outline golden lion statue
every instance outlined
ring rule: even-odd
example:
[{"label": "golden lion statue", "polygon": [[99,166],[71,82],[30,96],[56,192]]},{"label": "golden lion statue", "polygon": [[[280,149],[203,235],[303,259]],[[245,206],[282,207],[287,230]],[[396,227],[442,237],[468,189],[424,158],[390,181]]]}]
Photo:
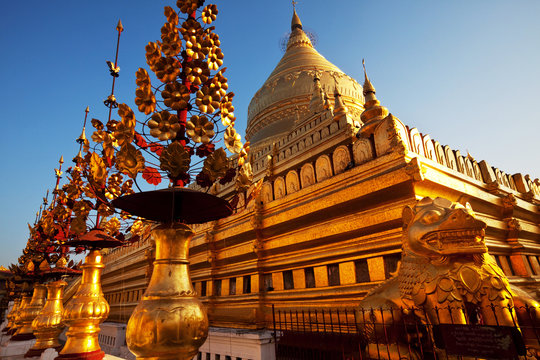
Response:
[{"label": "golden lion statue", "polygon": [[[367,343],[366,350],[368,357],[384,359],[421,359],[425,357],[420,349],[421,343],[434,344],[432,327],[427,325],[452,324],[470,324],[520,327],[531,358],[536,359],[540,332],[540,308],[537,302],[521,289],[511,286],[503,272],[488,253],[484,238],[486,224],[475,216],[469,204],[463,205],[441,198],[433,199],[426,197],[411,207],[407,206],[403,211],[403,231],[402,258],[395,275],[370,292],[359,304],[361,310],[357,312],[357,324]],[[434,358],[443,354],[436,346],[430,345]]]}]

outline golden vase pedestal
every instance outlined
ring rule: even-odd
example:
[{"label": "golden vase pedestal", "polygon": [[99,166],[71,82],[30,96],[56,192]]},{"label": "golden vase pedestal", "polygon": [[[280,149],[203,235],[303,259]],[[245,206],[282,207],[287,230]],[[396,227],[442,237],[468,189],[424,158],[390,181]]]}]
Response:
[{"label": "golden vase pedestal", "polygon": [[47,291],[47,299],[42,309],[32,323],[33,332],[36,338],[36,342],[24,356],[29,357],[39,356],[44,351],[50,347],[60,351],[61,345],[58,338],[64,327],[62,322],[63,304],[63,291],[67,283],[62,280],[58,280],[50,283],[46,285]]},{"label": "golden vase pedestal", "polygon": [[204,343],[208,334],[208,321],[206,310],[198,298],[192,286],[189,271],[188,253],[190,241],[194,234],[190,227],[181,223],[161,225],[153,230],[152,235],[156,244],[156,254],[151,279],[145,293],[129,319],[126,331],[126,340],[129,350],[140,360],[184,360],[192,359],[198,352],[199,347]]},{"label": "golden vase pedestal", "polygon": [[[33,339],[35,338],[33,334],[32,322],[37,316],[43,307],[45,303],[46,289],[45,285],[41,284],[34,284],[34,290],[33,295],[29,303],[22,307],[19,316],[20,322],[20,326],[10,340],[13,341],[21,341]],[[24,297],[23,300],[24,303]]]},{"label": "golden vase pedestal", "polygon": [[22,295],[21,298],[19,306],[16,312],[13,316],[13,325],[9,332],[7,333],[13,335],[20,328],[21,324],[21,314],[24,308],[26,308],[32,297],[31,295]]},{"label": "golden vase pedestal", "polygon": [[8,333],[14,325],[14,323],[15,317],[17,313],[21,302],[21,298],[18,298],[14,300],[13,306],[11,310],[6,317],[8,321],[3,331],[4,333]]},{"label": "golden vase pedestal", "polygon": [[62,350],[56,359],[81,360],[98,360],[103,358],[105,354],[101,349],[98,342],[98,335],[100,331],[99,324],[103,322],[108,316],[109,312],[109,305],[103,295],[100,281],[102,271],[105,266],[102,262],[102,256],[100,250],[91,250],[86,257],[83,265],[81,266],[82,272],[81,282],[77,291],[73,297],[66,305],[63,314],[63,323],[70,327],[66,333],[67,340]]}]

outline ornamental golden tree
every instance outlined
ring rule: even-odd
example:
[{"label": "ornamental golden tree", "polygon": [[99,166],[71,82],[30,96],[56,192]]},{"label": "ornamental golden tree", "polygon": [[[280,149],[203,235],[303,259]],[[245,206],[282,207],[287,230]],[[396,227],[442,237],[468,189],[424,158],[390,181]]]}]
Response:
[{"label": "ornamental golden tree", "polygon": [[[108,167],[136,182],[139,172],[149,184],[158,185],[164,177],[168,178],[173,186],[182,187],[190,183],[195,183],[202,188],[208,189],[216,182],[223,184],[240,178],[239,188],[247,186],[251,180],[251,168],[247,160],[249,143],[243,144],[234,126],[236,119],[232,102],[234,94],[228,91],[228,83],[223,65],[223,53],[220,47],[220,40],[212,24],[218,13],[216,5],[204,5],[204,1],[178,0],[176,10],[169,6],[164,7],[165,22],[161,29],[161,39],[146,44],[146,59],[150,72],[140,67],[136,73],[135,103],[145,119],[137,123],[133,111],[125,104],[119,104],[118,113],[122,120],[111,127],[93,121],[96,130],[91,139],[101,144],[109,157],[101,163],[96,159],[93,173],[98,181],[101,169]],[[230,152],[228,157],[223,146]]]}]

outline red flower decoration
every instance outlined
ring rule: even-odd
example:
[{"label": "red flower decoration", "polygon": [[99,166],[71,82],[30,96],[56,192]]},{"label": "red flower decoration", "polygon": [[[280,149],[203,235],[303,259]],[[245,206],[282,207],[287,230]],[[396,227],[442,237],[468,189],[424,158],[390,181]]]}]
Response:
[{"label": "red flower decoration", "polygon": [[196,151],[196,155],[202,158],[203,158],[209,155],[214,152],[215,148],[215,146],[213,143],[209,143],[207,144],[203,144],[197,147]]},{"label": "red flower decoration", "polygon": [[212,182],[207,174],[203,172],[200,172],[196,177],[196,183],[200,186],[204,188],[206,188],[212,185]]},{"label": "red flower decoration", "polygon": [[142,176],[149,184],[158,185],[161,181],[162,179],[160,174],[157,169],[150,167],[145,167]]},{"label": "red flower decoration", "polygon": [[150,150],[155,153],[159,156],[161,156],[163,150],[163,146],[159,144],[155,143],[150,143]]},{"label": "red flower decoration", "polygon": [[142,148],[146,148],[148,145],[148,144],[145,140],[139,133],[135,133],[135,137],[136,145]]},{"label": "red flower decoration", "polygon": [[231,181],[232,181],[236,174],[236,169],[232,168],[230,169],[228,169],[225,175],[219,181],[220,184],[223,185]]}]

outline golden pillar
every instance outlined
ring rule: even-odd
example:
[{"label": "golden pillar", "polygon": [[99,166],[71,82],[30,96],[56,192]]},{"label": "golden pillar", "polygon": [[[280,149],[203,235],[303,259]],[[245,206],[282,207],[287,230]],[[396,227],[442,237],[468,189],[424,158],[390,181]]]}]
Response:
[{"label": "golden pillar", "polygon": [[147,289],[141,301],[137,306],[129,320],[126,331],[126,342],[131,352],[136,355],[137,360],[186,360],[191,359],[197,354],[199,347],[205,342],[208,332],[208,320],[205,308],[197,297],[191,283],[188,258],[189,244],[194,233],[189,226],[179,223],[162,225],[153,230],[152,234],[156,244],[156,252],[152,276]]},{"label": "golden pillar", "polygon": [[14,325],[14,321],[20,305],[21,303],[21,298],[18,298],[14,300],[13,306],[11,310],[8,314],[6,318],[8,319],[8,322],[6,326],[3,331],[4,332],[8,332]]},{"label": "golden pillar", "polygon": [[64,347],[56,359],[82,359],[95,360],[104,358],[104,353],[100,348],[98,341],[98,335],[100,330],[99,326],[107,317],[109,313],[109,305],[103,295],[100,281],[103,268],[102,257],[100,250],[91,250],[85,259],[85,263],[81,266],[82,272],[81,282],[77,291],[73,297],[66,305],[63,314],[63,322],[69,327],[66,333],[67,339]]},{"label": "golden pillar", "polygon": [[61,347],[58,338],[64,327],[62,322],[63,304],[63,291],[67,283],[62,280],[58,280],[50,283],[46,285],[47,291],[47,299],[44,306],[32,323],[32,327],[36,338],[36,342],[24,356],[27,357],[39,356],[45,349],[52,348],[59,350]]},{"label": "golden pillar", "polygon": [[[11,341],[21,341],[25,340],[34,339],[33,331],[32,326],[32,322],[36,317],[43,307],[45,303],[46,289],[45,285],[41,284],[34,284],[34,291],[30,301],[25,306],[21,308],[19,315],[20,322],[20,326],[17,330],[14,335],[11,339]],[[24,297],[23,300],[24,303]]]}]

